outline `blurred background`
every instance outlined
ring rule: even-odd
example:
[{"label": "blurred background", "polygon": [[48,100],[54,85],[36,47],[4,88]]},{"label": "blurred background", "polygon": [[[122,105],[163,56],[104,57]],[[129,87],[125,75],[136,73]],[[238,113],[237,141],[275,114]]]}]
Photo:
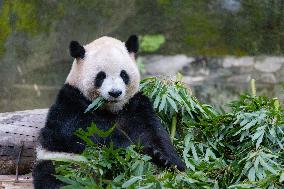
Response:
[{"label": "blurred background", "polygon": [[165,75],[171,77],[175,76],[178,71],[183,75],[183,80],[192,90],[195,96],[203,102],[219,106],[235,98],[241,93],[249,90],[249,79],[256,78],[257,93],[272,96],[276,96],[283,100],[283,92],[280,85],[284,82],[284,21],[284,0],[278,0],[119,0],[108,0],[104,1],[92,0],[0,0],[0,112],[49,107],[55,99],[58,90],[62,86],[71,67],[72,59],[67,51],[70,40],[77,40],[83,44],[88,43],[99,37],[106,35],[114,37],[124,41],[132,34],[138,34],[141,42],[141,50],[138,56],[139,67],[144,77],[149,76]]}]

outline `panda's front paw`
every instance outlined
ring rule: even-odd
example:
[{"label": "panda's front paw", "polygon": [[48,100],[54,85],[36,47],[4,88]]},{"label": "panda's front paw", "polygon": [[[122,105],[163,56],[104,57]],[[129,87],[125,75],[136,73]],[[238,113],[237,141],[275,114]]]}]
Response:
[{"label": "panda's front paw", "polygon": [[180,158],[173,156],[168,156],[162,152],[162,151],[151,146],[149,146],[144,148],[144,152],[152,157],[152,161],[156,164],[164,167],[168,167],[168,168],[172,166],[176,167],[179,171],[185,171],[186,167],[184,163],[180,160]]},{"label": "panda's front paw", "polygon": [[164,167],[169,167],[173,166],[177,168],[180,171],[185,171],[186,167],[184,163],[179,159],[181,158],[176,157],[174,158],[170,157],[160,156],[160,158],[159,158],[161,162],[166,166]]},{"label": "panda's front paw", "polygon": [[182,162],[179,160],[181,162],[177,163],[176,164],[178,170],[183,172],[184,170],[185,172],[186,166],[183,162]]}]

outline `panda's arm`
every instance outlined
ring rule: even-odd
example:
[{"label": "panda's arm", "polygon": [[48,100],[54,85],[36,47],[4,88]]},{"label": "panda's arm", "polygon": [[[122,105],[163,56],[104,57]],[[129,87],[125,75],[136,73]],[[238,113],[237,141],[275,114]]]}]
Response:
[{"label": "panda's arm", "polygon": [[88,123],[82,123],[82,119],[86,120],[86,115],[82,115],[86,108],[91,102],[84,97],[80,91],[76,88],[66,83],[60,90],[55,103],[50,109],[47,118],[46,122],[45,127],[41,130],[39,140],[42,147],[47,150],[52,151],[67,152],[78,153],[82,152],[84,148],[84,144],[77,142],[81,140],[73,134],[78,129],[84,127]]},{"label": "panda's arm", "polygon": [[[158,165],[159,164],[167,166],[176,165],[178,169],[182,171],[186,168],[184,164],[181,160],[170,140],[169,136],[167,132],[162,126],[159,119],[158,118],[153,116],[146,126],[152,128],[148,130],[148,133],[144,136],[146,136],[144,140],[142,136],[142,138],[145,148],[145,152],[151,156],[152,156],[154,163],[155,161]],[[150,138],[151,140],[148,139]]]},{"label": "panda's arm", "polygon": [[45,127],[40,131],[39,142],[43,148],[49,151],[65,152],[74,153],[80,153],[84,150],[84,146],[82,142],[81,143],[79,138],[74,135],[74,133],[80,126],[79,117],[74,113],[70,112],[66,110],[61,110],[57,107],[52,107],[49,112],[46,122]]},{"label": "panda's arm", "polygon": [[182,162],[170,140],[169,134],[167,132],[163,127],[157,115],[156,115],[151,102],[150,102],[149,98],[145,96],[140,93],[138,93],[130,103],[130,107],[129,109],[132,113],[132,119],[129,119],[129,121],[134,122],[137,126],[140,131],[139,138],[140,141],[144,147],[145,153],[151,156],[154,162],[158,164],[168,166],[172,165],[176,165],[179,170],[183,171],[185,168],[185,164]]}]

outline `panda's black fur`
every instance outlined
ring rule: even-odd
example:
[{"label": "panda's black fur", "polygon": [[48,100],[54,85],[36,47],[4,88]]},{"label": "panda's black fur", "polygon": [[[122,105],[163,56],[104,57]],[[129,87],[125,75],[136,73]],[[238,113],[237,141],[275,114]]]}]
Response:
[{"label": "panda's black fur", "polygon": [[[179,170],[183,171],[186,167],[177,154],[171,142],[168,134],[161,124],[159,119],[156,115],[149,99],[139,92],[135,94],[123,108],[123,109],[115,113],[102,109],[98,109],[92,112],[84,113],[91,101],[86,98],[79,89],[66,83],[60,90],[55,103],[50,109],[47,118],[45,127],[41,130],[39,140],[40,145],[46,150],[56,152],[81,153],[85,148],[84,142],[81,139],[74,135],[74,131],[80,128],[85,129],[93,123],[101,130],[107,130],[112,127],[115,122],[117,126],[108,137],[104,138],[95,135],[91,138],[94,142],[107,145],[111,142],[117,147],[126,147],[132,144],[142,144],[144,152],[152,157],[153,162],[160,166],[164,166],[168,167],[172,165],[176,166]],[[55,171],[52,161],[48,160],[38,160],[33,171],[33,176],[35,189],[54,189],[63,186],[63,183],[58,180],[54,177]]]},{"label": "panda's black fur", "polygon": [[83,46],[82,46],[76,41],[71,41],[69,47],[70,51],[70,55],[74,58],[79,58],[83,59],[85,54],[85,50]]},{"label": "panda's black fur", "polygon": [[125,43],[126,49],[127,47],[128,52],[133,53],[137,53],[139,47],[138,38],[136,35],[131,35],[127,41]]}]

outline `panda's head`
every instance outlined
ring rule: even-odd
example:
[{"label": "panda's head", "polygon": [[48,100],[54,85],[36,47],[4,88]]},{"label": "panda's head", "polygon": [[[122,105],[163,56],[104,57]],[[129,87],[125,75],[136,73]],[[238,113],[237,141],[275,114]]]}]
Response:
[{"label": "panda's head", "polygon": [[95,99],[99,96],[103,97],[107,101],[106,108],[113,112],[116,112],[122,109],[124,105],[128,102],[130,98],[134,96],[137,92],[139,88],[140,75],[135,60],[135,54],[138,50],[138,36],[132,35],[125,43],[110,37],[102,37],[82,47],[78,42],[74,41],[70,43],[70,55],[75,58],[70,72],[65,82],[76,87],[91,101]]}]

